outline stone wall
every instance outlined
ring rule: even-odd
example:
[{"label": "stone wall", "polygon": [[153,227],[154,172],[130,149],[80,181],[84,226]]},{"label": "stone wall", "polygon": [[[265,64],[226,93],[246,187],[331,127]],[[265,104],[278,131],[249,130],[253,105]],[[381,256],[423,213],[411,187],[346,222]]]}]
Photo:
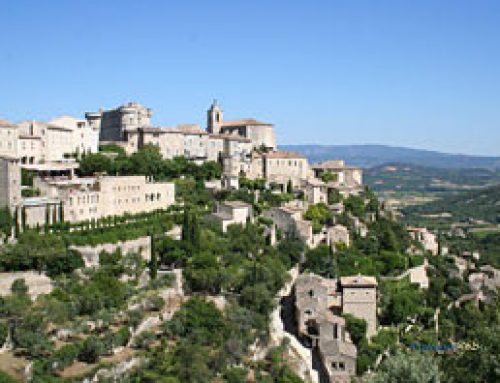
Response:
[{"label": "stone wall", "polygon": [[18,279],[24,279],[28,288],[28,292],[32,299],[36,299],[37,296],[41,294],[47,294],[51,292],[53,288],[52,283],[50,278],[44,274],[39,273],[32,271],[28,271],[26,272],[22,272],[0,273],[0,295],[5,296],[11,294],[11,290],[10,289],[13,282]]},{"label": "stone wall", "polygon": [[125,254],[136,252],[140,253],[145,260],[149,261],[151,258],[151,250],[150,239],[147,235],[133,240],[121,241],[115,244],[110,243],[102,244],[95,246],[72,246],[71,248],[79,252],[82,256],[85,262],[86,267],[99,266],[99,254],[103,251],[111,253],[119,249]]}]

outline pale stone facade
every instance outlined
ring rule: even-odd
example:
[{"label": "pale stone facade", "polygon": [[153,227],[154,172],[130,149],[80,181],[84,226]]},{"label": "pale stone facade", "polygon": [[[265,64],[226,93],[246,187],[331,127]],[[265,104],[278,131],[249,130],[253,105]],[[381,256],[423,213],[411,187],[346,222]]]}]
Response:
[{"label": "pale stone facade", "polygon": [[279,230],[280,229],[287,238],[300,239],[310,247],[314,247],[314,239],[312,227],[312,223],[302,219],[303,207],[283,206],[269,209],[263,212],[263,216],[272,220]]},{"label": "pale stone facade", "polygon": [[95,153],[98,151],[99,139],[99,129],[91,126],[83,119],[79,119],[69,116],[62,116],[49,121],[49,124],[52,125],[70,129],[72,133],[71,142],[72,142],[71,153],[74,153],[78,155],[83,154]]},{"label": "pale stone facade", "polygon": [[3,156],[15,157],[17,154],[18,138],[19,134],[17,125],[8,121],[4,120],[0,120],[0,155]]},{"label": "pale stone facade", "polygon": [[21,175],[19,167],[19,160],[14,157],[0,156],[0,208],[8,207],[11,212],[14,212],[15,208],[21,201]]},{"label": "pale stone facade", "polygon": [[235,224],[245,226],[248,220],[252,220],[252,206],[246,203],[239,201],[227,201],[217,204],[215,212],[210,215],[209,218],[215,221],[219,224],[224,234],[227,230],[228,226]]},{"label": "pale stone facade", "polygon": [[150,119],[152,115],[151,109],[147,108],[136,102],[131,102],[115,109],[109,110],[100,110],[97,112],[87,112],[85,116],[90,126],[100,130],[100,141],[127,141],[127,130],[135,130],[140,127],[146,127],[150,126]]},{"label": "pale stone facade", "polygon": [[367,322],[367,337],[370,338],[377,334],[377,282],[375,278],[358,275],[359,276],[345,277],[341,277],[340,282],[342,290],[342,312],[350,314],[358,318],[363,319]]},{"label": "pale stone facade", "polygon": [[407,230],[410,235],[412,239],[418,241],[423,247],[425,251],[429,251],[433,255],[438,255],[439,247],[436,235],[435,235],[426,228],[417,228],[409,227]]},{"label": "pale stone facade", "polygon": [[64,219],[70,222],[97,219],[109,216],[118,216],[126,213],[133,214],[167,208],[175,202],[175,184],[170,182],[151,182],[144,176],[103,176],[90,178],[78,178],[70,180],[44,179],[35,179],[35,186],[43,191],[42,195],[61,200],[64,208]]},{"label": "pale stone facade", "polygon": [[40,294],[49,294],[53,289],[52,280],[47,275],[33,271],[25,271],[21,272],[0,273],[0,296],[6,296],[11,294],[11,287],[13,282],[18,279],[23,279],[25,282],[28,289],[28,294],[32,300],[36,299]]},{"label": "pale stone facade", "polygon": [[280,185],[282,190],[286,190],[288,183],[292,182],[292,187],[297,188],[301,186],[303,182],[311,178],[311,174],[307,158],[297,153],[281,151],[273,151],[269,152],[253,152],[249,172],[246,177],[252,179],[265,179],[270,183],[274,183]]},{"label": "pale stone facade", "polygon": [[305,180],[302,187],[305,195],[306,200],[312,205],[320,203],[328,204],[328,192],[326,184],[320,180],[315,178],[311,178],[306,180]]},{"label": "pale stone facade", "polygon": [[68,116],[64,116],[55,119],[47,123],[36,121],[24,121],[16,124],[5,121],[0,121],[0,155],[7,155],[19,158],[22,164],[35,164],[56,161],[64,161],[68,155],[76,153],[95,153],[98,149],[98,130],[91,127],[83,120],[79,120]]},{"label": "pale stone facade", "polygon": [[322,364],[327,373],[330,383],[351,382],[351,377],[356,375],[357,349],[350,339],[350,335],[346,328],[345,319],[334,314],[332,310],[338,310],[341,294],[337,289],[337,280],[323,278],[313,274],[302,274],[297,278],[295,286],[295,304],[298,327],[298,335],[303,339],[307,340],[311,347],[318,349]]},{"label": "pale stone facade", "polygon": [[[20,198],[20,168],[18,163],[14,163],[12,169],[5,167],[9,172],[0,172],[0,179],[7,181],[1,184],[2,190],[9,191],[6,185],[10,185],[12,190],[16,190],[18,194],[17,200],[5,201],[13,211],[18,210],[18,223],[30,227],[56,223],[62,220],[72,222],[95,220],[110,216],[119,216],[126,213],[133,214],[163,209],[175,203],[175,184],[171,182],[154,182],[149,180],[144,176],[102,176],[83,178],[74,178],[72,168],[63,168],[69,171],[69,175],[53,176],[49,170],[43,171],[45,165],[26,165],[39,172],[40,176],[34,178],[34,187],[40,191],[41,197]],[[18,180],[18,187],[12,184]],[[10,196],[7,192],[1,195]]]},{"label": "pale stone facade", "polygon": [[345,244],[345,246],[349,247],[350,245],[350,236],[348,228],[342,225],[335,225],[335,226],[327,228],[327,244],[334,244],[341,243]]},{"label": "pale stone facade", "polygon": [[254,148],[259,148],[263,147],[274,150],[277,147],[273,124],[261,122],[251,118],[235,120],[229,120],[225,121],[223,118],[223,113],[216,100],[213,103],[207,112],[207,131],[212,134],[224,134],[240,136],[251,140]]}]

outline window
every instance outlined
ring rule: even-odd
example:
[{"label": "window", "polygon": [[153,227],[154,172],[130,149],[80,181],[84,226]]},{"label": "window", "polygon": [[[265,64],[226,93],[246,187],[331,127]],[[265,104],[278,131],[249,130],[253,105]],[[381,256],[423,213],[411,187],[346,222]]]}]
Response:
[{"label": "window", "polygon": [[345,370],[345,366],[344,362],[339,362],[338,365],[340,370]]},{"label": "window", "polygon": [[310,297],[314,297],[314,290],[310,289],[312,290],[309,290],[309,293],[308,293]]},{"label": "window", "polygon": [[334,370],[337,370],[337,362],[332,362],[331,365]]}]

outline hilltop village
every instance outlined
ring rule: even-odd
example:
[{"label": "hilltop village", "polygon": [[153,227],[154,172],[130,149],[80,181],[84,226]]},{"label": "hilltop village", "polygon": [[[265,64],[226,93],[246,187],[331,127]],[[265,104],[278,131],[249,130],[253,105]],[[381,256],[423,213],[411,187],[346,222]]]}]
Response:
[{"label": "hilltop village", "polygon": [[488,320],[496,306],[499,270],[479,263],[480,254],[452,255],[437,234],[424,228],[404,227],[363,183],[363,171],[337,158],[313,165],[301,154],[279,150],[273,124],[250,118],[227,120],[216,100],[208,109],[206,127],[185,123],[172,127],[152,126],[153,110],[134,102],[112,109],[85,113],[84,118],[61,117],[48,121],[0,122],[0,272],[0,369],[13,379],[38,382],[102,381],[193,382],[348,382],[359,378],[385,382],[391,366],[410,358],[432,378],[439,376],[438,363],[446,362],[449,376],[459,376],[464,361],[454,354],[441,355],[439,360],[424,354],[403,355],[411,345],[449,343],[453,346],[473,336],[462,328],[470,321]]}]

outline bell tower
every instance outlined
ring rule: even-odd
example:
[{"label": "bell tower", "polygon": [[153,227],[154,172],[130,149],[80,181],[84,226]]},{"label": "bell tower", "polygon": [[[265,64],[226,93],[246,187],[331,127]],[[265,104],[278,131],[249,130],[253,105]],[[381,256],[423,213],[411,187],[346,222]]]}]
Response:
[{"label": "bell tower", "polygon": [[223,118],[223,114],[222,110],[219,106],[217,100],[214,100],[211,106],[207,112],[207,129],[208,133],[215,134],[220,134],[220,129],[222,124]]}]

